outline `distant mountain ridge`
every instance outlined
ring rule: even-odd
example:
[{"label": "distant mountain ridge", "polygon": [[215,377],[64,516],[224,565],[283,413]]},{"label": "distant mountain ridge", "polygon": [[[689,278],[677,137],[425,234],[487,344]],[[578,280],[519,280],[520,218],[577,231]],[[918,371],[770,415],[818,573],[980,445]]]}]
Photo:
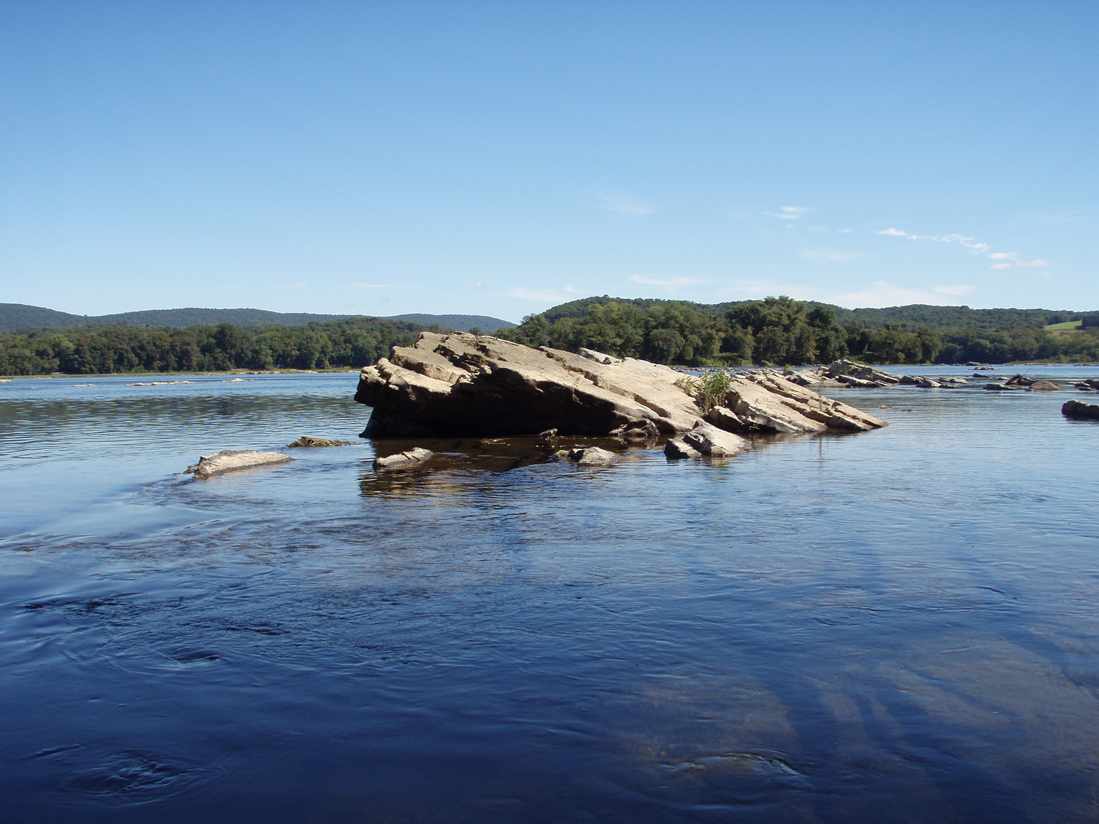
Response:
[{"label": "distant mountain ridge", "polygon": [[514,327],[514,323],[490,316],[452,314],[406,314],[390,316],[376,316],[339,314],[285,313],[249,308],[218,309],[214,308],[189,308],[146,310],[95,316],[83,316],[35,306],[0,302],[0,332],[67,329],[100,326],[138,326],[178,328],[226,323],[246,327],[269,326],[304,326],[309,324],[370,317],[460,331],[475,329],[485,332],[493,332]]}]

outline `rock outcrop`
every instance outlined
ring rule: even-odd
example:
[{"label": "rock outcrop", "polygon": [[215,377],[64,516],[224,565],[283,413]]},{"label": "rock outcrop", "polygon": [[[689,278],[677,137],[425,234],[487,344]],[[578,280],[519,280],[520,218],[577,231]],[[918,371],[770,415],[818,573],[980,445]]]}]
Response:
[{"label": "rock outcrop", "polygon": [[1089,404],[1074,400],[1070,400],[1062,406],[1062,414],[1067,417],[1075,419],[1088,420],[1099,420],[1099,405]]},{"label": "rock outcrop", "polygon": [[824,368],[823,375],[846,385],[866,387],[882,387],[894,385],[900,382],[899,378],[889,373],[874,368],[866,364],[848,359],[842,359],[836,361]]},{"label": "rock outcrop", "polygon": [[[630,443],[691,432],[703,415],[695,398],[694,379],[669,367],[629,358],[615,358],[589,349],[577,354],[545,347],[532,348],[493,337],[462,333],[422,333],[412,347],[395,347],[389,357],[363,369],[355,399],[374,408],[364,435],[376,438],[405,437],[534,435],[552,430],[559,436],[615,436]],[[811,433],[829,431],[864,431],[886,425],[881,419],[797,385],[770,371],[732,376],[727,394],[719,401],[724,412],[710,411],[709,426],[741,435],[756,433]]]},{"label": "rock outcrop", "polygon": [[187,468],[185,472],[192,475],[199,480],[205,480],[211,477],[229,472],[262,466],[286,463],[292,459],[288,456],[278,452],[266,452],[246,450],[225,450],[209,456],[201,456],[197,464]]}]

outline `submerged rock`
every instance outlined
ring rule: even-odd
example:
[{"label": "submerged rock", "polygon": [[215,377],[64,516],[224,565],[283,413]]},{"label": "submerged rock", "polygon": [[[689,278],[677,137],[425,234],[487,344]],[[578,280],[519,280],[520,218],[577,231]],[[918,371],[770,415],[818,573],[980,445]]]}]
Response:
[{"label": "submerged rock", "polygon": [[[465,333],[423,333],[412,347],[394,347],[390,356],[362,370],[355,400],[374,407],[365,435],[377,438],[436,436],[469,436],[532,435],[554,429],[561,436],[614,436],[637,443],[654,435],[673,436],[691,431],[703,414],[691,390],[696,381],[669,367],[630,358],[615,358],[588,349],[576,354],[546,347],[534,348],[492,337]],[[718,402],[730,413],[724,418],[711,417],[710,424],[741,434],[752,432],[781,432],[862,431],[886,425],[884,421],[804,388],[768,371],[732,377],[730,391]]]},{"label": "submerged rock", "polygon": [[242,450],[225,450],[209,456],[201,456],[197,464],[189,467],[184,471],[188,474],[192,474],[196,479],[202,480],[228,472],[268,465],[280,464],[290,462],[291,458],[283,453]]},{"label": "submerged rock", "polygon": [[1062,407],[1062,414],[1067,417],[1075,419],[1090,420],[1099,420],[1099,405],[1089,404],[1074,400],[1068,400]]},{"label": "submerged rock", "polygon": [[351,445],[351,441],[324,438],[311,436],[302,436],[297,439],[288,445],[289,448],[321,448],[345,446]]},{"label": "submerged rock", "polygon": [[390,455],[376,458],[373,463],[374,469],[385,470],[407,468],[421,464],[433,457],[433,451],[420,447],[413,448]]}]

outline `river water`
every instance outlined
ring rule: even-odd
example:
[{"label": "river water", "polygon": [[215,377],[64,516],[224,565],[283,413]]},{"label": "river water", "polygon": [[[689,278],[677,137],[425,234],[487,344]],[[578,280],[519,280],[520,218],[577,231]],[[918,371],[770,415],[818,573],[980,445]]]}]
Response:
[{"label": "river water", "polygon": [[[118,378],[17,380],[0,388],[0,821],[725,821],[1066,821],[1099,817],[1099,424],[1067,421],[1058,409],[1073,393],[994,393],[977,390],[845,390],[835,394],[890,421],[881,432],[772,442],[723,464],[669,463],[658,450],[638,450],[612,468],[477,462],[385,483],[372,471],[373,446],[357,439],[369,410],[352,402],[355,374],[224,378]],[[201,454],[223,448],[280,448],[301,434],[349,438],[353,447],[294,451],[294,463],[195,483],[178,473]],[[1060,378],[1099,374],[1093,367],[1035,367],[1031,372]]]}]

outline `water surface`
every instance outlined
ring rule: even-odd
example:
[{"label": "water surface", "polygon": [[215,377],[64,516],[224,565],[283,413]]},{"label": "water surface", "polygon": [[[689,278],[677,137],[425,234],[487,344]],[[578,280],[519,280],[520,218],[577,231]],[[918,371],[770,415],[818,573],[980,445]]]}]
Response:
[{"label": "water surface", "polygon": [[[784,439],[717,465],[666,461],[659,450],[635,451],[613,469],[475,463],[383,481],[372,471],[373,446],[357,439],[369,411],[353,403],[354,374],[255,377],[238,383],[210,375],[156,386],[149,378],[22,380],[0,385],[0,776],[5,821],[169,821],[258,819],[423,821],[746,820],[845,821],[1057,821],[1099,818],[1099,523],[1099,424],[1064,420],[1058,407],[1074,394],[895,389],[835,393],[890,420],[888,429],[856,436]],[[294,451],[294,463],[200,483],[178,474],[201,454],[223,448],[279,448],[302,433],[357,440],[350,448]],[[1029,371],[1058,377],[1099,375],[1085,367],[1039,367]]]}]

